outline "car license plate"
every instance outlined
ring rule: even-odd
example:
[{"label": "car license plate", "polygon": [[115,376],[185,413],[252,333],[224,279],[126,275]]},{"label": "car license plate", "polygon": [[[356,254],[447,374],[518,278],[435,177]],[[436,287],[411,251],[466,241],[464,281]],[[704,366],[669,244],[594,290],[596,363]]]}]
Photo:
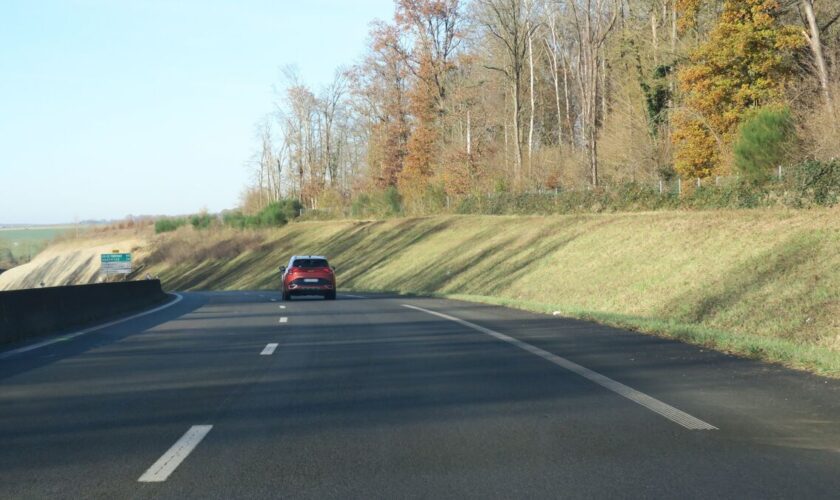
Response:
[{"label": "car license plate", "polygon": [[317,283],[318,281],[318,279],[304,279],[304,282],[307,283]]}]

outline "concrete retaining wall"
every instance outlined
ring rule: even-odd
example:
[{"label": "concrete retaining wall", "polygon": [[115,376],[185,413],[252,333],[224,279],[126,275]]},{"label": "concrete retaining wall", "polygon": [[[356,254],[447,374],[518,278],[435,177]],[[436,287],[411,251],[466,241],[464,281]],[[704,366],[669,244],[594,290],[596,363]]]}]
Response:
[{"label": "concrete retaining wall", "polygon": [[42,288],[7,291],[0,292],[0,345],[42,335],[56,333],[65,329],[115,317],[124,313],[144,308],[164,302],[167,296],[162,290],[159,280],[110,283]]}]

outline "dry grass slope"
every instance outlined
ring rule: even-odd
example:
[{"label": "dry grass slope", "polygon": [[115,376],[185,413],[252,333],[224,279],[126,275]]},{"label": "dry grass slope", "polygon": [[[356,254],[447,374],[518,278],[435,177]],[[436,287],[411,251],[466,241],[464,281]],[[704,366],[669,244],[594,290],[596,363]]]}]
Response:
[{"label": "dry grass slope", "polygon": [[328,254],[339,269],[340,285],[347,289],[447,295],[581,317],[678,338],[716,348],[840,376],[840,210],[801,211],[669,212],[539,217],[437,217],[364,222],[354,221],[306,222],[271,231],[198,233],[187,228],[161,239],[145,264],[174,289],[228,289],[277,288],[276,268],[294,253]]},{"label": "dry grass slope", "polygon": [[803,211],[777,210],[705,212],[671,212],[533,217],[449,216],[378,221],[297,222],[276,230],[248,231],[217,229],[198,231],[188,227],[162,235],[119,232],[90,239],[63,242],[50,247],[31,264],[0,275],[0,287],[32,286],[44,279],[48,284],[79,283],[97,280],[98,254],[117,245],[134,249],[140,275],[158,274],[168,289],[277,289],[277,269],[292,254],[326,254],[339,269],[340,286],[346,289],[444,295],[578,317],[662,335],[834,376],[840,376],[840,209]]},{"label": "dry grass slope", "polygon": [[135,253],[135,258],[143,259],[145,255],[143,249],[145,245],[145,239],[133,231],[114,231],[106,234],[87,235],[79,239],[66,239],[53,243],[28,263],[13,268],[0,275],[0,291],[6,290],[39,287],[42,282],[47,286],[54,286],[91,283],[99,281],[100,254],[109,253],[115,249],[127,252],[131,251]]}]

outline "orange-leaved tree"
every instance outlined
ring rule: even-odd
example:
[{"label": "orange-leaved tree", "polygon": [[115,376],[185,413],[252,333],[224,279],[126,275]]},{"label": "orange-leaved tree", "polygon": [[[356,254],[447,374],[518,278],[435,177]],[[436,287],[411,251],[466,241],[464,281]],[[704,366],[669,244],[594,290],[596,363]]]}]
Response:
[{"label": "orange-leaved tree", "polygon": [[395,25],[400,32],[405,43],[398,46],[413,77],[408,96],[412,127],[406,147],[407,152],[403,171],[399,174],[398,187],[410,212],[421,210],[422,199],[435,173],[439,169],[444,127],[443,120],[446,108],[450,74],[456,68],[453,59],[464,35],[460,32],[461,16],[460,0],[396,0]]},{"label": "orange-leaved tree", "polygon": [[437,163],[439,146],[438,109],[436,95],[433,88],[423,76],[429,74],[432,70],[429,57],[422,57],[418,66],[417,72],[420,76],[408,93],[410,111],[413,118],[413,128],[407,144],[407,152],[404,168],[399,177],[398,187],[410,209],[420,208],[415,206],[422,202],[422,198],[433,174],[434,167]]},{"label": "orange-leaved tree", "polygon": [[780,6],[778,0],[725,0],[722,12],[707,41],[696,49],[690,56],[689,64],[678,71],[679,88],[682,93],[682,105],[676,109],[672,138],[675,148],[675,169],[684,178],[703,178],[720,173],[724,150],[728,149],[742,117],[749,108],[783,101],[786,83],[794,73],[793,51],[804,43],[801,34],[795,27],[783,25],[779,20]]}]

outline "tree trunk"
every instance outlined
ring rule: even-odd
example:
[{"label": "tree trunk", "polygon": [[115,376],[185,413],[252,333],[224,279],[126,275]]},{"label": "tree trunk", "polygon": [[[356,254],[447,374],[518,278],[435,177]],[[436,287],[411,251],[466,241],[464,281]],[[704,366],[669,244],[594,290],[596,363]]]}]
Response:
[{"label": "tree trunk", "polygon": [[[549,61],[551,68],[555,94],[556,115],[557,125],[557,146],[560,147],[563,143],[563,120],[560,95],[560,59],[558,56],[560,49],[557,33],[556,21],[552,14],[549,19],[550,39],[545,39],[546,47],[550,55]],[[564,75],[564,84],[566,80],[566,71],[565,64],[563,69]]]},{"label": "tree trunk", "polygon": [[565,97],[565,110],[569,136],[569,140],[572,150],[576,149],[574,129],[573,126],[571,114],[571,107],[568,76],[569,65],[564,55],[563,62],[564,95]]},{"label": "tree trunk", "polygon": [[562,121],[563,123],[560,96],[559,73],[558,63],[556,53],[553,56],[553,68],[552,68],[555,93],[555,99],[557,118],[557,126],[558,146],[562,146],[563,140]]},{"label": "tree trunk", "polygon": [[599,178],[598,165],[596,128],[593,123],[590,129],[590,137],[588,143],[589,148],[590,168],[591,172],[592,186],[596,188],[599,186]]},{"label": "tree trunk", "polygon": [[531,33],[530,24],[527,24],[528,34],[529,69],[530,79],[529,83],[530,105],[530,114],[528,140],[528,173],[529,179],[532,175],[533,141],[535,117],[535,94],[534,90],[535,82],[534,74],[533,47],[532,41],[533,37]]},{"label": "tree trunk", "polygon": [[597,123],[603,124],[603,121],[608,114],[607,83],[606,72],[606,55],[601,52],[600,59],[600,84],[601,116]]},{"label": "tree trunk", "polygon": [[810,32],[810,36],[806,31],[805,36],[810,46],[813,53],[818,76],[826,105],[833,117],[834,112],[831,93],[828,80],[828,71],[823,54],[819,28],[817,24],[813,8],[812,0],[802,0],[801,3],[805,12]]},{"label": "tree trunk", "polygon": [[[510,154],[509,153],[509,136],[508,123],[506,119],[503,119],[504,139],[504,166],[505,172],[509,172],[509,163],[508,163]],[[504,98],[503,117],[507,112],[507,92],[504,92]]]},{"label": "tree trunk", "polygon": [[469,158],[471,155],[471,118],[470,111],[468,108],[466,119],[466,153]]},{"label": "tree trunk", "polygon": [[597,145],[597,130],[598,122],[597,103],[598,71],[597,53],[592,53],[589,65],[589,94],[588,115],[587,120],[589,161],[591,172],[591,181],[593,187],[598,187],[599,183],[598,170]]},{"label": "tree trunk", "polygon": [[652,48],[654,65],[655,67],[659,65],[658,58],[658,47],[657,24],[656,12],[652,10],[650,16],[651,32]]},{"label": "tree trunk", "polygon": [[519,77],[515,77],[513,87],[513,120],[514,150],[515,154],[514,163],[514,175],[517,185],[520,184],[521,179],[522,159],[522,139],[520,119],[521,119],[520,84]]},{"label": "tree trunk", "polygon": [[677,6],[676,4],[678,0],[672,0],[671,5],[671,52],[672,52],[671,56],[672,58],[676,56],[677,30]]}]

